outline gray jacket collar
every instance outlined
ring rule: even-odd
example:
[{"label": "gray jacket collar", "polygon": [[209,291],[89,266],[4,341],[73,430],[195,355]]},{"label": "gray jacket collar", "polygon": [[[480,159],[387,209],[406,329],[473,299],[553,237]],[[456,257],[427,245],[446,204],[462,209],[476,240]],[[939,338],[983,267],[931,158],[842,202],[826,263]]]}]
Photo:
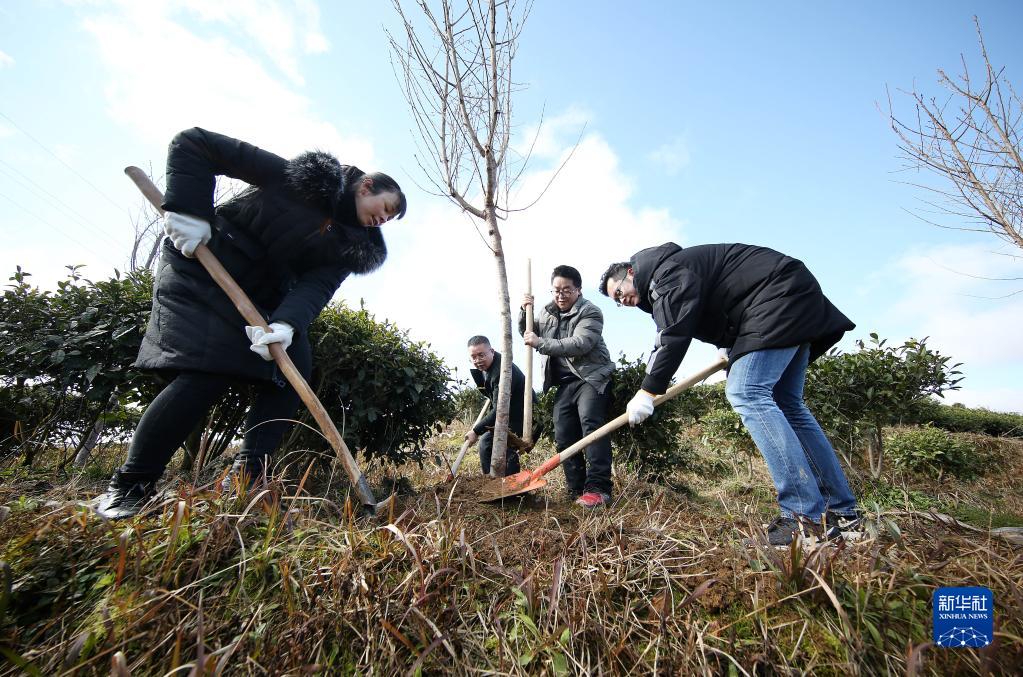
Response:
[{"label": "gray jacket collar", "polygon": [[570,309],[566,311],[561,311],[553,301],[546,305],[545,309],[551,316],[558,317],[569,317],[578,312],[583,305],[590,303],[585,297],[580,296]]}]

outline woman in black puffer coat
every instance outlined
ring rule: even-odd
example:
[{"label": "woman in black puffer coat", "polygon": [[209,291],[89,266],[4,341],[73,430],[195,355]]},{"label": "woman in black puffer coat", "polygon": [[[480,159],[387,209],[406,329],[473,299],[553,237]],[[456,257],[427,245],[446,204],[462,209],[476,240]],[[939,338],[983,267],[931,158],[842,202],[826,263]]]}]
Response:
[{"label": "woman in black puffer coat", "polygon": [[[175,450],[232,383],[254,383],[257,395],[247,417],[245,440],[228,477],[258,477],[290,425],[277,419],[292,419],[300,400],[270,357],[267,343],[281,342],[298,369],[307,379],[311,370],[311,351],[306,330],[348,275],[370,273],[385,261],[386,249],[379,225],[405,214],[406,200],[399,186],[387,174],[365,174],[356,167],[343,165],[329,153],[315,151],[287,160],[242,141],[194,127],[175,136],[168,150],[165,228],[168,234],[157,269],[151,317],[134,367],[163,373],[171,381],[145,411],[131,443],[126,463],[116,471],[98,505],[99,513],[114,519],[135,515],[150,495]],[[262,313],[273,332],[246,326],[232,302],[191,254],[201,241],[210,249]],[[246,191],[217,208],[212,203],[217,175],[233,177],[251,184]]]}]

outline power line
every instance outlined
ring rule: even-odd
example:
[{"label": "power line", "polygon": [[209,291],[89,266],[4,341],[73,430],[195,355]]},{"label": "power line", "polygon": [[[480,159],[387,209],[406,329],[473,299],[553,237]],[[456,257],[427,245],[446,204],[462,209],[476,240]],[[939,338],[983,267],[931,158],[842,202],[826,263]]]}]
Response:
[{"label": "power line", "polygon": [[98,257],[116,269],[120,267],[118,264],[113,264],[105,255],[98,252],[89,245],[66,233],[62,229],[36,214],[8,196],[0,192],[0,198],[4,198],[36,220],[49,226],[60,232],[66,237]]},{"label": "power line", "polygon": [[80,179],[88,185],[95,191],[118,209],[123,209],[124,207],[96,186],[90,181],[41,142],[17,124],[7,115],[0,111],[0,116],[7,120],[13,126],[37,145],[63,165]]},{"label": "power line", "polygon": [[96,224],[85,219],[77,212],[58,197],[48,191],[23,173],[1,159],[0,165],[3,165],[20,176],[13,176],[7,171],[0,168],[0,172],[19,182],[29,190],[35,192],[38,198],[40,193],[56,202],[56,206],[70,218],[74,219],[80,224],[92,230],[103,238],[109,243],[119,247],[119,242],[106,231]]}]

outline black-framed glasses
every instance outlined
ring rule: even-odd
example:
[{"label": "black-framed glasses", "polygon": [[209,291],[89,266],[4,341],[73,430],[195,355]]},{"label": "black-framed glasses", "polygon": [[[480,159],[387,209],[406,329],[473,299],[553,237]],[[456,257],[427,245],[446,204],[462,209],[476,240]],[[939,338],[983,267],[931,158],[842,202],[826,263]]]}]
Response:
[{"label": "black-framed glasses", "polygon": [[618,307],[622,307],[623,304],[622,301],[624,295],[621,288],[626,278],[623,278],[619,283],[612,295],[612,298]]}]

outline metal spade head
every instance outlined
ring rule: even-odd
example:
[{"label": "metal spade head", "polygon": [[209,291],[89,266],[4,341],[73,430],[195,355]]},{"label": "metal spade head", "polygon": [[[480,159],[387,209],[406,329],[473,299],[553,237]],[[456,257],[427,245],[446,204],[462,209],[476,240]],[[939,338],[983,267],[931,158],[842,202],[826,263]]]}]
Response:
[{"label": "metal spade head", "polygon": [[533,473],[527,470],[494,481],[488,484],[481,492],[480,502],[495,502],[499,500],[530,492],[545,487],[548,482],[540,477],[533,479]]},{"label": "metal spade head", "polygon": [[381,517],[393,518],[393,512],[395,505],[396,494],[393,493],[385,499],[374,504],[363,504],[363,508],[366,514]]}]

